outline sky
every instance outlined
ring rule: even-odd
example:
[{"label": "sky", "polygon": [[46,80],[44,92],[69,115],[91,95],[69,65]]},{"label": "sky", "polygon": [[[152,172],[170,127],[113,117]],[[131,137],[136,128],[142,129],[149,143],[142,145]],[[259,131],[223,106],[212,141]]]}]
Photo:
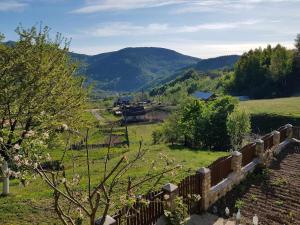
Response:
[{"label": "sky", "polygon": [[72,40],[70,49],[74,52],[92,55],[110,51],[115,51],[127,47],[160,47],[172,49],[181,53],[201,58],[208,58],[222,55],[239,54],[254,48],[267,46],[267,44],[275,45],[279,43],[289,48],[293,48],[295,36],[300,32],[300,0],[0,0],[0,32],[6,35],[6,40],[17,40],[17,36],[14,31],[19,24],[26,28],[33,26],[40,26],[41,23],[50,27],[53,35],[57,32]]}]

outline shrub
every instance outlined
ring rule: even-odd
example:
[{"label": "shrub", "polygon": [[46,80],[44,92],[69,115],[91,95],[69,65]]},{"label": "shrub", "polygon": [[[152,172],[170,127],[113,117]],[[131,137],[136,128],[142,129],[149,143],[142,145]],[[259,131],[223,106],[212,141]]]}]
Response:
[{"label": "shrub", "polygon": [[188,212],[187,207],[183,202],[183,201],[182,197],[178,197],[175,199],[175,203],[174,208],[172,211],[164,210],[164,215],[166,216],[167,224],[168,225],[183,225],[187,223],[186,220],[186,219],[188,216]]}]

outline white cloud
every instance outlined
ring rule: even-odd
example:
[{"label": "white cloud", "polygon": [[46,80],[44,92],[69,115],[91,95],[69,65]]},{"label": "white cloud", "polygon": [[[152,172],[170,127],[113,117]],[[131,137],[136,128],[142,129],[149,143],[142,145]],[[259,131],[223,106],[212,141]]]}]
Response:
[{"label": "white cloud", "polygon": [[27,3],[15,0],[0,0],[0,11],[16,11],[24,9],[27,5]]},{"label": "white cloud", "polygon": [[186,1],[182,0],[87,0],[86,5],[82,7],[72,11],[74,13],[79,13],[86,14],[99,12],[104,11],[117,11],[128,10],[146,8],[163,7],[161,6],[173,5],[183,3]]},{"label": "white cloud", "polygon": [[174,10],[175,13],[180,14],[186,13],[201,12],[223,11],[227,11],[230,12],[233,10],[239,10],[252,9],[262,4],[275,3],[273,4],[286,3],[291,3],[295,2],[296,3],[300,1],[296,0],[200,0],[190,1],[188,0],[183,6],[178,9]]},{"label": "white cloud", "polygon": [[171,26],[168,24],[164,24],[154,23],[146,25],[135,25],[131,23],[118,22],[106,23],[101,24],[97,27],[88,29],[80,32],[80,35],[73,35],[73,37],[84,36],[102,37],[123,36],[128,36],[151,35],[163,34],[193,33],[205,30],[223,30],[239,28],[241,27],[254,25],[260,22],[259,20],[245,20],[247,21],[233,22],[211,23],[206,23],[193,25],[175,26]]}]

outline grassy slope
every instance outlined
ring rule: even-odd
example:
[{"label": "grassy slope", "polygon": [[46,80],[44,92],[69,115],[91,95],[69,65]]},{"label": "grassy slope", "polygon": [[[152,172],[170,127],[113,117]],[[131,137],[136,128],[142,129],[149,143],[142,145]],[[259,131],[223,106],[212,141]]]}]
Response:
[{"label": "grassy slope", "polygon": [[[179,163],[184,166],[180,171],[176,171],[176,175],[164,178],[160,183],[171,182],[177,182],[188,173],[190,173],[203,166],[207,166],[218,157],[223,156],[228,153],[222,152],[197,151],[179,147],[172,148],[164,144],[156,145],[152,145],[151,140],[152,131],[161,125],[151,125],[129,126],[129,135],[131,144],[130,149],[124,148],[112,148],[111,162],[112,164],[116,162],[120,159],[121,155],[126,154],[129,158],[133,156],[137,149],[140,140],[143,139],[143,147],[149,150],[144,160],[133,168],[129,173],[133,178],[144,175],[153,169],[149,167],[153,161],[159,161],[160,153],[167,155],[175,161],[175,164]],[[36,180],[32,180],[27,187],[21,187],[17,181],[11,180],[11,191],[12,195],[7,197],[0,197],[0,204],[1,208],[0,213],[0,224],[55,224],[55,214],[51,209],[52,200],[51,197],[51,192],[38,177]],[[68,151],[66,155],[65,167],[68,175],[72,170],[72,157],[76,158],[75,172],[81,175],[82,179],[81,186],[86,188],[87,182],[87,173],[85,151]],[[103,163],[106,149],[96,149],[90,151],[92,181],[94,186],[103,172]],[[61,155],[63,149],[57,149],[50,152],[53,158],[58,159]],[[89,113],[84,116],[93,120]],[[147,186],[139,191],[143,192],[146,190]],[[163,166],[160,163],[157,167]],[[106,116],[112,119],[107,114]],[[0,182],[0,189],[2,185]]]},{"label": "grassy slope", "polygon": [[241,107],[245,108],[247,110],[252,114],[271,114],[283,116],[296,117],[300,117],[300,97],[291,97],[289,98],[265,99],[266,100],[256,100],[244,101],[240,103]]}]

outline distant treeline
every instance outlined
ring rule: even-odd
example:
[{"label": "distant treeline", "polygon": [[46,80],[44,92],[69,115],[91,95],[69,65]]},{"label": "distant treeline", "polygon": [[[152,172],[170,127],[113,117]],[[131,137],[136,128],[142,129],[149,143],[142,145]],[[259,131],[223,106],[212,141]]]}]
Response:
[{"label": "distant treeline", "polygon": [[269,45],[266,49],[259,48],[243,54],[236,63],[233,69],[228,69],[216,71],[204,72],[193,69],[185,71],[182,75],[170,82],[161,86],[155,88],[150,91],[150,96],[159,96],[163,97],[165,101],[173,102],[198,90],[235,95],[244,95],[253,98],[262,98],[285,97],[300,93],[300,34],[296,39],[295,49],[291,50],[279,45],[273,48]]},{"label": "distant treeline", "polygon": [[[243,55],[235,65],[234,72],[225,82],[225,91],[237,95],[246,95],[252,98],[286,97],[294,94],[300,90],[300,49],[293,50],[289,50],[280,45],[278,45],[272,49],[271,45],[264,49],[258,48],[260,49],[251,50]],[[296,42],[300,42],[300,38],[298,37]]]}]

